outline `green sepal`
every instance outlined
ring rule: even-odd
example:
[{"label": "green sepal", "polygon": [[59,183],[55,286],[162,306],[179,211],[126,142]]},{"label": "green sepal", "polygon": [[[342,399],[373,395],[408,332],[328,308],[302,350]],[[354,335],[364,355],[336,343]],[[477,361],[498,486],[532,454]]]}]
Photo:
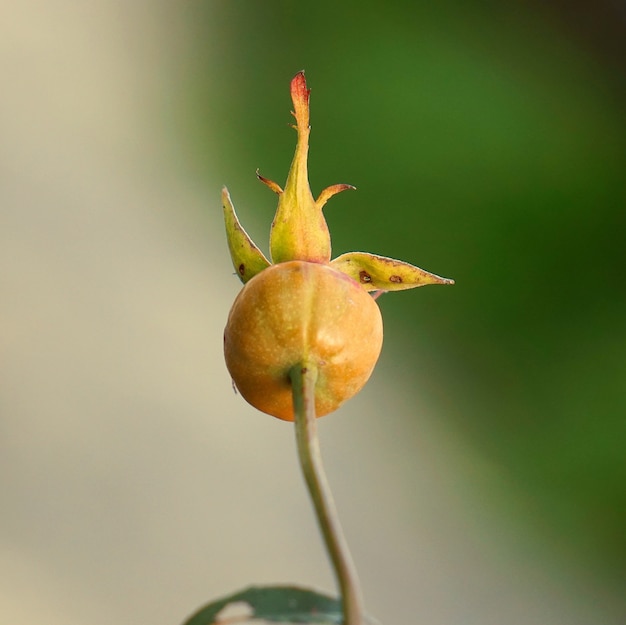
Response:
[{"label": "green sepal", "polygon": [[361,284],[366,291],[399,291],[432,284],[454,284],[454,280],[441,277],[431,273],[405,262],[382,256],[361,252],[351,252],[339,256],[330,263],[331,267],[342,272]]},{"label": "green sepal", "polygon": [[236,215],[228,190],[225,186],[222,190],[222,200],[227,239],[232,261],[237,274],[243,283],[247,282],[253,277],[269,266],[269,262],[261,251],[252,240],[241,225]]},{"label": "green sepal", "polygon": [[311,192],[308,179],[309,117],[309,93],[303,72],[299,72],[291,81],[291,95],[294,108],[293,114],[296,120],[297,145],[284,190],[279,195],[279,201],[275,217],[271,226],[270,239],[270,252],[273,263],[278,263],[296,260],[323,263],[330,262],[331,248],[330,234],[321,207],[317,205]]}]

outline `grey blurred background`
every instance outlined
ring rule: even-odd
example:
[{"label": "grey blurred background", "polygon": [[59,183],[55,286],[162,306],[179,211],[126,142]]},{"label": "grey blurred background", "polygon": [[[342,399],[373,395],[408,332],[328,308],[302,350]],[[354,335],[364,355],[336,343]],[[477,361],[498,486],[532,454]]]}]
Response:
[{"label": "grey blurred background", "polygon": [[283,184],[293,151],[288,83],[304,67],[312,92],[311,181],[314,193],[338,181],[359,187],[330,201],[326,209],[336,254],[358,249],[394,256],[457,280],[457,285],[388,295],[380,299],[386,324],[385,347],[372,381],[358,397],[320,423],[323,453],[371,613],[390,624],[576,625],[624,623],[626,343],[624,131],[624,8],[619,2],[325,2],[89,2],[28,0],[0,5],[0,622],[15,625],[175,624],[208,600],[254,583],[297,583],[333,593],[333,583],[297,466],[292,427],[256,412],[233,394],[221,355],[222,327],[239,285],[230,265],[221,222],[220,186],[227,183],[241,218],[257,242],[266,242],[276,197],[255,180],[254,169]]}]

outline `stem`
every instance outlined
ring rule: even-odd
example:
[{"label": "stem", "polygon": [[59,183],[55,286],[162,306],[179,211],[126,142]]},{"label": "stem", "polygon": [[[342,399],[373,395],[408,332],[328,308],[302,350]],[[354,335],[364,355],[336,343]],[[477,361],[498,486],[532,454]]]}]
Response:
[{"label": "stem", "polygon": [[315,405],[315,386],[317,378],[317,367],[306,362],[293,368],[290,373],[293,393],[297,445],[299,458],[304,477],[313,503],[318,522],[335,574],[342,600],[344,625],[362,625],[362,601],[358,578],[338,517],[330,488],[323,467],[317,433]]}]

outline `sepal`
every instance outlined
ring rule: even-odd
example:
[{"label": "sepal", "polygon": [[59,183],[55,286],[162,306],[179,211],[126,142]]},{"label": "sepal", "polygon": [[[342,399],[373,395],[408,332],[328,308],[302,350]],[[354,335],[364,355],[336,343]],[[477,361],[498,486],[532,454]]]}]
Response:
[{"label": "sepal", "polygon": [[329,263],[331,254],[330,234],[321,209],[316,203],[311,192],[308,179],[309,117],[309,91],[303,72],[299,72],[291,81],[291,93],[294,109],[293,114],[296,120],[297,144],[295,153],[284,190],[279,196],[279,202],[270,233],[270,250],[272,261],[278,263],[294,260],[322,263]]},{"label": "sepal", "polygon": [[431,273],[405,262],[386,257],[363,252],[351,252],[339,256],[330,263],[331,267],[342,272],[361,284],[366,291],[396,291],[409,289],[432,284],[454,284],[454,280],[441,277]]},{"label": "sepal", "polygon": [[274,192],[278,195],[280,195],[283,193],[283,189],[275,182],[265,177],[260,174],[259,169],[256,170],[256,175],[259,180]]},{"label": "sepal", "polygon": [[225,186],[222,190],[222,200],[227,239],[233,265],[241,281],[245,283],[270,265],[269,262],[261,251],[254,243],[241,225],[236,215],[228,190]]},{"label": "sepal", "polygon": [[330,186],[324,189],[320,194],[315,202],[318,209],[322,209],[322,208],[331,197],[345,190],[357,190],[353,185],[345,184],[341,183]]}]

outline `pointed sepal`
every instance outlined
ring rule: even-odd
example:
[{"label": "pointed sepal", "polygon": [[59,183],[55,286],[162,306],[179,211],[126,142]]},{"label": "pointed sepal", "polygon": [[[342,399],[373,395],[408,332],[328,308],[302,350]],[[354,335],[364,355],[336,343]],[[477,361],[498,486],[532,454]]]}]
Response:
[{"label": "pointed sepal", "polygon": [[280,195],[283,193],[283,189],[275,182],[265,177],[260,174],[259,169],[256,170],[256,175],[259,180],[278,195]]},{"label": "pointed sepal", "polygon": [[322,209],[322,208],[331,197],[343,191],[348,190],[356,190],[356,188],[352,185],[342,183],[333,185],[326,188],[321,192],[316,201],[316,205],[318,209]]},{"label": "pointed sepal", "polygon": [[269,262],[260,250],[254,243],[241,225],[236,215],[228,190],[225,186],[222,190],[222,200],[228,244],[234,268],[244,284],[253,277],[269,266]]},{"label": "pointed sepal", "polygon": [[309,92],[303,72],[299,72],[291,81],[291,93],[294,109],[293,114],[296,120],[297,144],[295,153],[284,190],[280,195],[277,211],[271,228],[270,241],[270,249],[272,261],[278,263],[294,260],[302,260],[311,262],[326,263],[330,261],[331,247],[329,231],[321,209],[313,198],[308,181],[308,143],[310,130],[309,123]]},{"label": "pointed sepal", "polygon": [[454,284],[454,280],[441,277],[431,273],[405,262],[382,256],[361,252],[351,252],[339,256],[330,263],[331,267],[342,272],[361,284],[366,291],[399,291],[432,284]]}]

